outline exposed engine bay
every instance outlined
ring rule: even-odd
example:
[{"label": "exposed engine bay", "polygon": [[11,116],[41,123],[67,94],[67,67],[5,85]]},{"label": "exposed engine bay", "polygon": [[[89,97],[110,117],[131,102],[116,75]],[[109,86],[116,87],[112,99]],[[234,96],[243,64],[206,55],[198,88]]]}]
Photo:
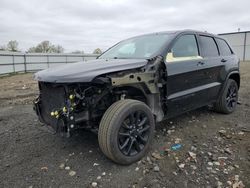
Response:
[{"label": "exposed engine bay", "polygon": [[105,111],[116,101],[124,99],[135,99],[146,103],[151,109],[157,121],[161,121],[164,117],[164,111],[166,111],[166,99],[165,101],[166,91],[165,87],[166,83],[166,68],[161,55],[148,60],[146,66],[130,70],[114,72],[97,76],[90,82],[64,83],[56,83],[39,81],[39,87],[40,93],[34,104],[35,110],[41,122],[51,126],[57,132],[65,133],[68,137],[72,131],[79,128],[97,129],[101,118]]}]

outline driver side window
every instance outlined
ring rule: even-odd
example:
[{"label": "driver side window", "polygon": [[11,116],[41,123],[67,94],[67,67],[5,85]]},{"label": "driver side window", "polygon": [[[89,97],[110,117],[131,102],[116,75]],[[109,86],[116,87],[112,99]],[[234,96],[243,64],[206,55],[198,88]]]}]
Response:
[{"label": "driver side window", "polygon": [[184,35],[177,39],[171,50],[167,55],[166,61],[168,62],[181,61],[190,60],[200,58],[196,39],[195,35],[187,34],[189,35]]}]

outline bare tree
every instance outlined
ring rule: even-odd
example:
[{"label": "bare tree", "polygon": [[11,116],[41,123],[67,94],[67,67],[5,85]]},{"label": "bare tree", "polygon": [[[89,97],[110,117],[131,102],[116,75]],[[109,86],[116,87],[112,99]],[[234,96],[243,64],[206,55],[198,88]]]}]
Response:
[{"label": "bare tree", "polygon": [[7,47],[8,50],[11,51],[15,52],[18,51],[18,42],[16,40],[12,40],[8,42]]},{"label": "bare tree", "polygon": [[45,41],[41,42],[41,43],[37,45],[36,50],[37,52],[46,53],[51,53],[51,43],[48,41]]},{"label": "bare tree", "polygon": [[64,48],[62,46],[58,45],[57,46],[53,46],[52,51],[56,53],[63,53],[64,52]]},{"label": "bare tree", "polygon": [[102,52],[100,48],[98,48],[94,50],[93,53],[94,54],[101,54]]},{"label": "bare tree", "polygon": [[33,47],[29,48],[27,52],[32,53],[36,53],[36,47]]},{"label": "bare tree", "polygon": [[62,53],[64,52],[64,48],[63,47],[59,45],[54,45],[50,43],[52,42],[48,41],[43,41],[40,43],[35,47],[33,47],[29,48],[28,52],[39,53]]}]

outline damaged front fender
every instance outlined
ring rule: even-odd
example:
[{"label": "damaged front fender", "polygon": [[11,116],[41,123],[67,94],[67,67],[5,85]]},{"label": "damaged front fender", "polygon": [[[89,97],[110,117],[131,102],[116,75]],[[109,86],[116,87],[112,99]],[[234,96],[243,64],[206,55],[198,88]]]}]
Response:
[{"label": "damaged front fender", "polygon": [[164,117],[164,113],[162,104],[162,99],[164,99],[164,96],[165,90],[164,90],[166,82],[164,77],[166,70],[164,62],[162,56],[158,56],[154,58],[147,61],[149,61],[147,65],[140,71],[125,74],[121,76],[114,75],[110,76],[111,80],[112,86],[116,87],[130,85],[138,85],[143,86],[139,88],[145,88],[146,86],[146,92],[144,89],[143,93],[146,93],[147,103],[150,108],[151,108],[152,112],[156,117],[156,121],[161,121]]}]

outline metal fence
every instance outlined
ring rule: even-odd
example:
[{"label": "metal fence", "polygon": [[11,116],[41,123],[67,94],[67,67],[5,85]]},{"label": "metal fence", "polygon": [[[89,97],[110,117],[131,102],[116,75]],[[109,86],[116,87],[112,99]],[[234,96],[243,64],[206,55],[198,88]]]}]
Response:
[{"label": "metal fence", "polygon": [[51,67],[59,66],[63,64],[71,63],[79,61],[84,61],[92,59],[97,59],[95,58],[99,55],[95,54],[65,54],[67,53],[59,54],[35,53],[24,53],[6,52],[2,52],[4,51],[0,52],[0,75],[12,73],[23,72],[33,72]]}]

